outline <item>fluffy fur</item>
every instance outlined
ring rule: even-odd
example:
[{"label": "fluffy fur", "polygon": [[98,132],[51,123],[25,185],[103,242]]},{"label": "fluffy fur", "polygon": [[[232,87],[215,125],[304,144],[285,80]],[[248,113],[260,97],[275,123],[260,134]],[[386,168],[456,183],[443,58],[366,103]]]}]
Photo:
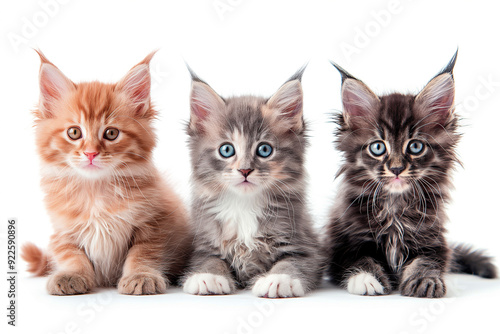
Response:
[{"label": "fluffy fur", "polygon": [[[321,276],[320,259],[317,246],[317,240],[305,202],[305,182],[304,156],[307,143],[302,112],[301,69],[270,98],[243,96],[223,99],[209,86],[193,74],[191,101],[191,117],[188,129],[192,166],[193,198],[192,221],[195,232],[195,249],[189,273],[184,284],[184,291],[194,294],[226,294],[234,292],[236,288],[253,287],[254,294],[261,297],[300,297],[317,286]],[[272,153],[267,157],[258,156],[259,146],[268,143],[272,148]],[[234,147],[234,155],[224,158],[219,151],[226,143]]]},{"label": "fluffy fur", "polygon": [[395,93],[378,97],[363,83],[336,65],[342,75],[342,96],[344,112],[335,116],[339,126],[336,135],[336,147],[344,154],[344,162],[339,173],[343,177],[327,230],[325,244],[329,260],[328,273],[333,281],[347,288],[350,293],[371,295],[388,293],[398,287],[402,295],[418,297],[443,297],[446,291],[443,275],[450,270],[473,273],[485,277],[496,277],[496,271],[490,259],[481,253],[459,246],[453,253],[444,238],[446,217],[444,206],[448,202],[451,185],[450,174],[458,160],[454,151],[460,137],[457,131],[457,116],[453,113],[454,90],[453,68],[456,60],[456,54],[446,68],[429,82],[418,95],[406,95]]},{"label": "fluffy fur", "polygon": [[156,114],[150,102],[150,80],[149,64],[154,52],[129,71],[117,85],[92,82],[75,84],[39,52],[42,62],[40,70],[40,101],[36,116],[36,142],[42,165],[41,185],[46,195],[45,202],[55,230],[46,255],[31,243],[23,248],[23,257],[29,264],[29,270],[37,275],[51,274],[47,287],[50,294],[61,295],[86,293],[96,286],[117,286],[121,294],[149,294],[164,293],[169,283],[175,281],[182,272],[190,255],[192,239],[188,227],[186,211],[180,199],[162,180],[152,161],[152,153],[156,140],[152,124]]}]

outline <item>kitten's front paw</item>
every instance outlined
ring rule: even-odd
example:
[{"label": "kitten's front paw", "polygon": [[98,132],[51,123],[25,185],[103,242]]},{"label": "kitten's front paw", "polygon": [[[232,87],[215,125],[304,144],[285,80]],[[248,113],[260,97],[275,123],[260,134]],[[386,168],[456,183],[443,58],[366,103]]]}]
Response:
[{"label": "kitten's front paw", "polygon": [[347,284],[347,288],[348,292],[352,294],[363,295],[368,295],[370,296],[387,294],[389,292],[371,273],[365,272],[361,272],[354,275],[349,278]]},{"label": "kitten's front paw", "polygon": [[167,289],[167,282],[164,277],[158,274],[150,273],[138,273],[136,274],[129,275],[121,278],[118,284],[118,292],[122,294],[133,295],[143,295],[162,294],[166,293]]},{"label": "kitten's front paw", "polygon": [[57,272],[49,278],[47,285],[48,292],[53,295],[69,295],[84,294],[90,291],[94,287],[95,283],[93,278],[89,276],[71,272]]},{"label": "kitten's front paw", "polygon": [[435,298],[439,298],[444,297],[446,291],[446,287],[443,280],[438,277],[412,277],[402,282],[400,286],[401,295],[405,296],[414,297]]},{"label": "kitten's front paw", "polygon": [[189,277],[184,284],[183,287],[184,292],[196,295],[215,295],[230,294],[234,289],[234,284],[225,277],[220,275],[216,275],[209,273],[198,273],[200,274],[195,274]]},{"label": "kitten's front paw", "polygon": [[270,274],[265,276],[258,279],[254,286],[252,290],[253,294],[259,297],[270,298],[278,298],[297,297],[301,297],[305,295],[304,289],[300,280],[292,278],[289,274]]}]

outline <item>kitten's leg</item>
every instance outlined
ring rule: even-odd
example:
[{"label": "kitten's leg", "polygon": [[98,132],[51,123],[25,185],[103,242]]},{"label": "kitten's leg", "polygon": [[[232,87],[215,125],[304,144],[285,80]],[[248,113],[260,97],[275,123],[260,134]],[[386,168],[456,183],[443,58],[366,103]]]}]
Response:
[{"label": "kitten's leg", "polygon": [[63,235],[56,234],[52,236],[50,246],[53,259],[56,263],[56,270],[49,278],[47,285],[48,292],[53,295],[66,295],[83,294],[89,292],[95,285],[95,273],[91,262],[83,250],[77,246],[69,242]]},{"label": "kitten's leg", "polygon": [[236,288],[235,283],[230,271],[227,263],[223,260],[216,256],[205,254],[195,253],[192,260],[192,266],[191,273],[187,275],[187,278],[183,284],[183,288],[184,292],[197,295],[211,295],[230,294],[234,292]]},{"label": "kitten's leg", "polygon": [[358,260],[344,272],[344,278],[341,284],[352,294],[363,295],[382,295],[390,293],[391,289],[390,282],[382,266],[371,257],[365,257]]},{"label": "kitten's leg", "polygon": [[425,256],[419,256],[415,258],[404,267],[401,277],[400,290],[403,296],[417,297],[438,298],[443,297],[446,292],[446,287],[443,278],[445,271],[445,267],[444,262]]},{"label": "kitten's leg", "polygon": [[389,277],[380,263],[383,259],[376,259],[378,246],[375,242],[363,242],[353,243],[351,238],[347,235],[339,233],[333,233],[334,238],[327,241],[326,249],[329,259],[327,272],[331,279],[336,283],[347,289],[349,293],[361,295],[376,295],[389,294],[392,289]]},{"label": "kitten's leg", "polygon": [[176,201],[168,202],[165,211],[159,211],[156,219],[136,231],[133,237],[134,243],[129,250],[123,268],[122,276],[118,282],[118,293],[133,295],[165,294],[171,278],[173,283],[184,271],[192,251],[192,238],[187,223],[187,216],[182,208],[182,204]]},{"label": "kitten's leg", "polygon": [[154,246],[149,243],[136,243],[130,248],[123,269],[123,273],[118,283],[118,292],[122,294],[137,295],[161,294],[166,293],[168,282],[162,271],[161,266],[165,261],[162,257],[165,256],[163,249]]}]

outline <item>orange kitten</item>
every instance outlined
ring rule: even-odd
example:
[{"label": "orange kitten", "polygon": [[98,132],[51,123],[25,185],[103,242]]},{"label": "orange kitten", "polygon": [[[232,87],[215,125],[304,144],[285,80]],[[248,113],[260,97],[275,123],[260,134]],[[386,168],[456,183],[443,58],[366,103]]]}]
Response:
[{"label": "orange kitten", "polygon": [[39,51],[42,63],[40,70],[40,101],[36,113],[36,140],[42,164],[42,187],[46,194],[46,205],[55,230],[50,242],[48,256],[31,243],[23,248],[23,257],[29,264],[29,271],[39,276],[51,273],[47,287],[50,294],[65,295],[86,293],[96,286],[118,286],[118,292],[125,294],[153,294],[166,292],[167,286],[181,274],[191,250],[192,239],[188,229],[186,211],[180,199],[162,180],[152,161],[152,153],[156,140],[152,123],[157,113],[150,104],[150,78],[149,64],[154,52],[129,71],[125,77],[115,85],[95,82],[74,84]]}]

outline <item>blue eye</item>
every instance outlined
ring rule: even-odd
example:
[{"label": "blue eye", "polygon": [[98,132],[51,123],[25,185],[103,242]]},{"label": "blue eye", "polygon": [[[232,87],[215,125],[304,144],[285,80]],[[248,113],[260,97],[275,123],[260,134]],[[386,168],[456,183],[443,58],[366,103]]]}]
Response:
[{"label": "blue eye", "polygon": [[270,156],[273,150],[273,148],[268,144],[263,143],[265,144],[260,144],[257,149],[257,155],[261,157],[265,158]]},{"label": "blue eye", "polygon": [[232,156],[235,154],[235,150],[232,144],[224,144],[219,148],[219,152],[222,157],[227,158],[231,157]]},{"label": "blue eye", "polygon": [[408,150],[410,154],[414,154],[415,155],[419,154],[423,151],[424,147],[424,145],[421,141],[417,140],[413,140],[409,142],[408,146]]},{"label": "blue eye", "polygon": [[369,148],[372,154],[376,156],[380,156],[384,154],[386,152],[386,148],[385,144],[381,141],[377,141],[371,144],[370,144]]}]

